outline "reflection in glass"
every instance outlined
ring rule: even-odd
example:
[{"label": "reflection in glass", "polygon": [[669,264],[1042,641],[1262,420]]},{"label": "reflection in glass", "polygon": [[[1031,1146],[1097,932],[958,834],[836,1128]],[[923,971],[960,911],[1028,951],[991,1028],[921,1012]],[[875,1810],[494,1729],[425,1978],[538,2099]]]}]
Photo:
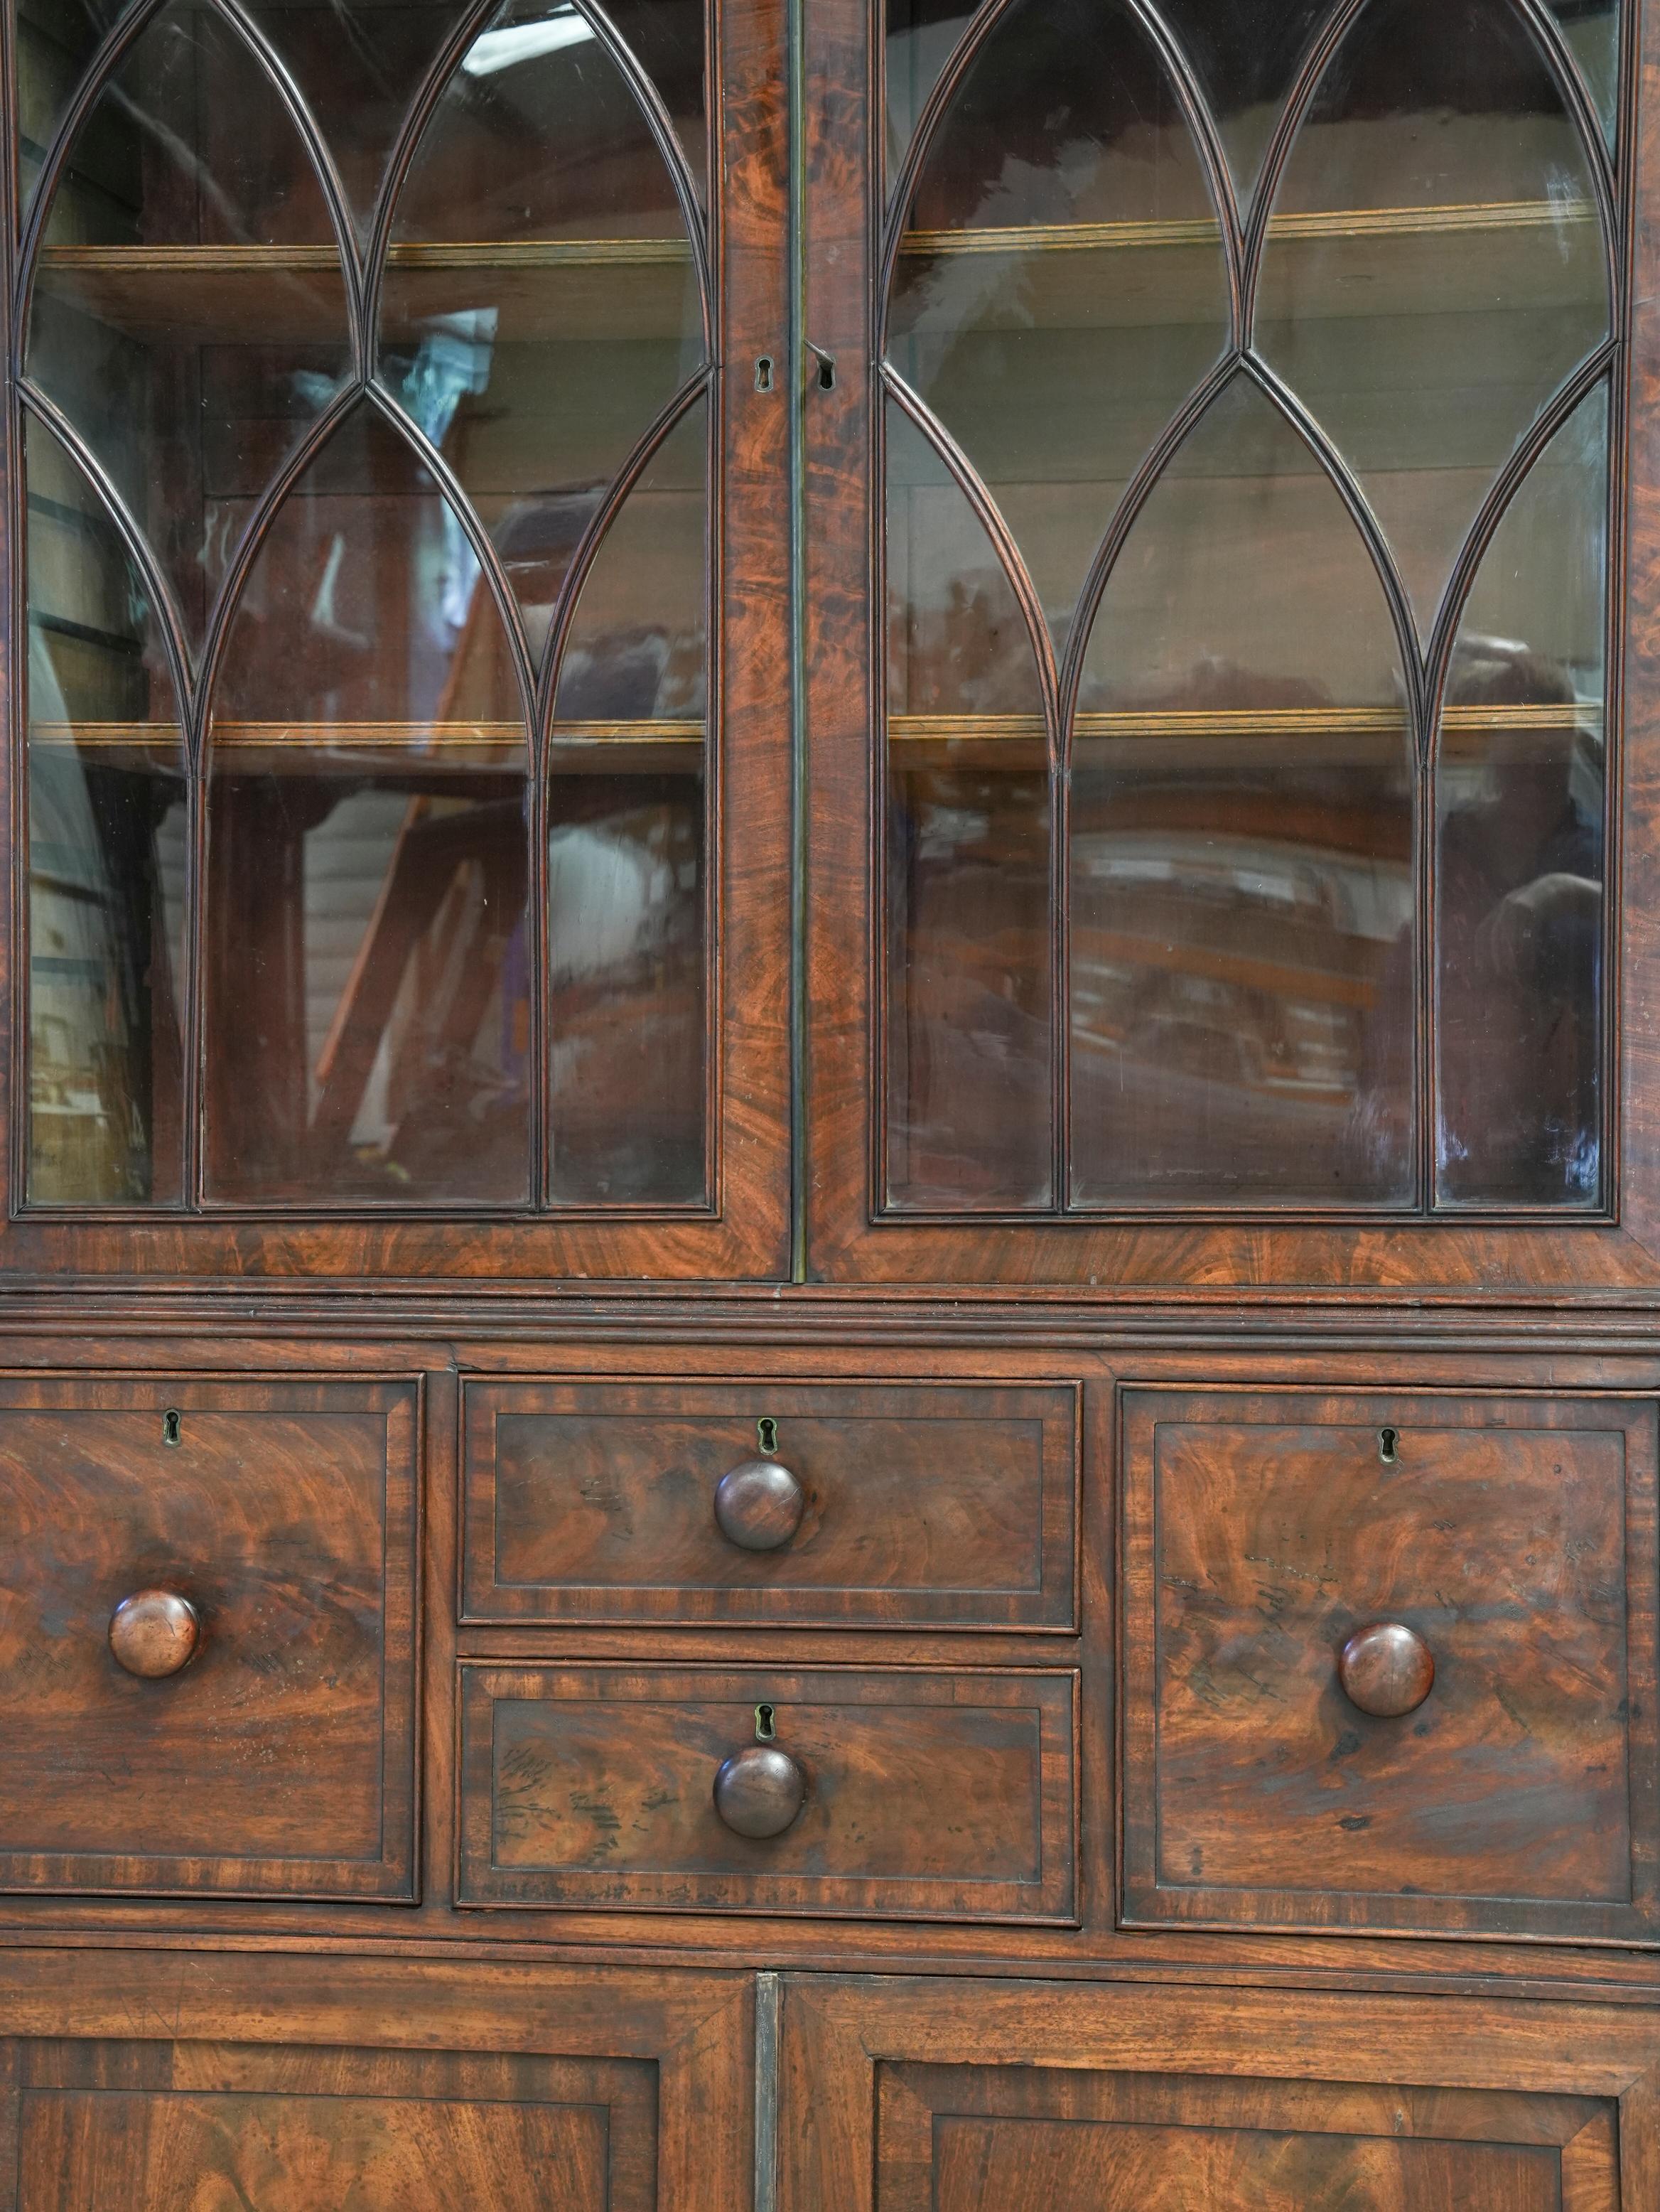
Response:
[{"label": "reflection in glass", "polygon": [[1615,142],[1617,125],[1621,9],[1618,0],[1549,0],[1550,7],[1575,58],[1612,146]]},{"label": "reflection in glass", "polygon": [[706,513],[707,407],[700,401],[677,423],[622,505],[584,583],[561,664],[549,761],[549,1034],[553,1198],[556,1203],[688,1202],[706,1198],[706,736],[707,711]]},{"label": "reflection in glass", "polygon": [[1602,1194],[1601,1152],[1606,770],[1605,670],[1608,402],[1599,386],[1551,441],[1515,496],[1484,558],[1463,612],[1451,670],[1438,752],[1439,1195],[1450,1201],[1595,1206]]},{"label": "reflection in glass", "polygon": [[210,720],[206,941],[207,1179],[210,1198],[369,1203],[523,1202],[528,1196],[527,743],[502,625],[476,562],[427,474],[373,408],[361,407],[329,442],[277,512],[229,633]]},{"label": "reflection in glass", "polygon": [[[400,198],[382,304],[382,380],[450,462],[502,554],[538,649],[579,538],[633,448],[705,356],[700,296],[690,241],[671,177],[629,83],[590,24],[573,9],[514,5],[493,15],[466,53],[426,130]],[[694,13],[681,0],[635,10],[648,28],[660,17],[687,30]]]},{"label": "reflection in glass", "polygon": [[472,0],[242,0],[247,13],[271,43],[292,74],[330,151],[361,237],[367,239],[387,157],[408,111],[445,40],[457,29]]},{"label": "reflection in glass", "polygon": [[1090,639],[1074,744],[1070,853],[1073,1202],[1388,1201],[1410,1196],[1413,968],[1412,773],[1395,640],[1381,587],[1353,522],[1312,455],[1254,386],[1240,379],[1210,408],[1149,497],[1120,555]]},{"label": "reflection in glass", "polygon": [[886,103],[885,175],[889,195],[906,158],[922,112],[973,16],[973,0],[888,0],[884,64]]},{"label": "reflection in glass", "polygon": [[1122,0],[1017,0],[980,46],[937,130],[907,213],[889,316],[888,358],[958,440],[991,490],[1020,545],[1058,643],[1067,635],[1081,579],[1124,484],[1183,398],[1220,354],[1227,327],[1227,283],[1218,223],[1196,149],[1151,43]]},{"label": "reflection in glass", "polygon": [[1161,13],[1186,55],[1223,142],[1241,207],[1249,205],[1269,138],[1314,37],[1333,12],[1334,0],[1163,0]]},{"label": "reflection in glass", "polygon": [[888,699],[887,1199],[894,1206],[988,1207],[1047,1204],[1051,1195],[1049,784],[1042,700],[1030,639],[1011,588],[978,518],[937,456],[902,411],[888,408]]},{"label": "reflection in glass", "polygon": [[15,61],[21,201],[25,209],[70,100],[107,31],[123,11],[126,0],[17,0]]},{"label": "reflection in glass", "polygon": [[348,355],[343,282],[324,198],[305,149],[262,67],[223,19],[193,0],[173,0],[139,37],[84,120],[56,191],[35,283],[26,362],[28,376],[61,407],[112,474],[197,632],[255,499],[345,376]]},{"label": "reflection in glass", "polygon": [[1608,334],[1610,311],[1601,223],[1584,143],[1521,13],[1505,0],[1372,0],[1332,60],[1282,179],[1263,269],[1257,340],[1355,470],[1391,544],[1426,636],[1461,542],[1498,470],[1575,366]]},{"label": "reflection in glass", "polygon": [[179,1196],[182,947],[186,840],[183,744],[169,665],[140,576],[90,485],[50,434],[32,422],[27,428],[28,1158],[27,1194],[33,1203],[175,1203]]}]

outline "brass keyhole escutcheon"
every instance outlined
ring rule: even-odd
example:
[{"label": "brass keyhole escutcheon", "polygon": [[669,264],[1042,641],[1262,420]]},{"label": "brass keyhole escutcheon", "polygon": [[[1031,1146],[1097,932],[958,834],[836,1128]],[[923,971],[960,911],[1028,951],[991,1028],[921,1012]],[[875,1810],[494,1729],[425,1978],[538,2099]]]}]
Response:
[{"label": "brass keyhole escutcheon", "polygon": [[777,1420],[766,1416],[757,1420],[756,1428],[759,1447],[762,1453],[770,1455],[776,1453],[778,1447],[778,1425]]},{"label": "brass keyhole escutcheon", "polygon": [[182,1415],[177,1409],[167,1409],[162,1414],[162,1442],[165,1446],[174,1447],[180,1446],[182,1440]]},{"label": "brass keyhole escutcheon", "polygon": [[1384,1465],[1396,1464],[1399,1431],[1394,1427],[1386,1425],[1380,1429],[1378,1436],[1379,1458]]},{"label": "brass keyhole escutcheon", "polygon": [[775,1707],[770,1703],[762,1702],[756,1705],[754,1710],[756,1741],[762,1742],[769,1742],[774,1740],[777,1733]]}]

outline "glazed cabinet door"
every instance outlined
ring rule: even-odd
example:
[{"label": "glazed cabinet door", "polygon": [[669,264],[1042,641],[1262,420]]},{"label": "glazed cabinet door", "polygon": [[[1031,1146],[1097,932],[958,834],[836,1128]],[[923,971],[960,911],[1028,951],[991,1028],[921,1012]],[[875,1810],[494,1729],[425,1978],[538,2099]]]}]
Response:
[{"label": "glazed cabinet door", "polygon": [[1656,2177],[1652,2019],[1610,2010],[1577,2017],[1570,2033],[1551,2008],[1262,1992],[798,1980],[785,1987],[779,2212],[1190,2212],[1190,2207],[1248,2206],[1257,2212],[1609,2212],[1651,2201]]},{"label": "glazed cabinet door", "polygon": [[666,1275],[776,1273],[785,1243],[787,1175],[787,414],[782,14],[772,0],[17,0],[9,33],[21,163],[10,325],[15,1008],[8,1265],[124,1271]]},{"label": "glazed cabinet door", "polygon": [[203,2207],[257,2207],[266,2212],[743,2212],[752,2197],[749,1991],[734,1978],[546,1971],[338,1967],[282,1958],[202,1973],[202,1960],[49,1959],[56,1983],[18,1954],[3,1973],[1,2199],[9,2212],[203,2212]]},{"label": "glazed cabinet door", "polygon": [[809,19],[806,331],[825,362],[807,402],[814,1263],[828,1278],[1126,1284],[1656,1285],[1660,1209],[1642,1042],[1620,1022],[1651,989],[1652,455],[1641,401],[1657,359],[1643,274],[1652,184],[1635,64],[1639,11],[1612,0],[827,0]]}]

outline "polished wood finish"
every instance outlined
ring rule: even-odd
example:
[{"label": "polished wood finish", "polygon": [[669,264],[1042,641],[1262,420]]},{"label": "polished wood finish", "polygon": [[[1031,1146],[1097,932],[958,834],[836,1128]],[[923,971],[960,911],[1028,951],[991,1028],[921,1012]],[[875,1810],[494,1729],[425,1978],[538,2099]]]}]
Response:
[{"label": "polished wood finish", "polygon": [[797,1761],[774,1744],[749,1746],[723,1761],[716,1774],[713,1794],[716,1809],[722,1820],[735,1834],[751,1839],[766,1839],[783,1834],[799,1816],[807,1796],[806,1777]]},{"label": "polished wood finish", "polygon": [[6,1887],[410,1898],[415,1882],[415,1622],[420,1389],[415,1382],[60,1376],[0,1378],[0,1486],[9,1527],[0,1576],[0,1723],[9,1751],[0,1786],[0,1881]]},{"label": "polished wood finish", "polygon": [[100,2212],[115,2203],[181,2212],[222,2203],[288,2212],[348,2205],[373,2212],[728,2212],[751,2201],[753,2001],[742,1978],[517,1966],[427,1969],[404,1962],[131,1958],[116,1976],[97,1954],[14,1954],[0,1966],[0,2119],[8,2145],[8,2202],[22,2212]]},{"label": "polished wood finish", "polygon": [[111,1650],[118,1663],[129,1673],[143,1679],[161,1679],[179,1673],[195,1656],[200,1644],[200,1617],[189,1601],[165,1590],[144,1590],[122,1601],[112,1616],[109,1631]]},{"label": "polished wood finish", "polygon": [[[465,1386],[466,1535],[463,1617],[470,1621],[594,1620],[751,1622],[848,1626],[1071,1629],[1075,1617],[1077,1394],[1069,1388],[809,1385],[762,1377],[751,1385],[467,1382]],[[720,1516],[735,1467],[752,1465],[761,1422],[805,1498],[798,1527],[760,1548],[730,1540]],[[776,1477],[745,1474],[744,1488],[773,1487]],[[785,1512],[760,1524],[766,1532],[783,1528]]]},{"label": "polished wood finish", "polygon": [[799,1529],[807,1503],[805,1492],[791,1471],[776,1461],[750,1460],[729,1471],[716,1486],[713,1512],[722,1535],[742,1550],[758,1552],[775,1551],[791,1541]]},{"label": "polished wood finish", "polygon": [[[1076,1917],[1076,1675],[1062,1670],[997,1673],[934,1668],[562,1667],[464,1662],[461,1670],[459,1905],[542,1905],[1067,1921]],[[722,1820],[713,1794],[722,1765],[754,1738],[767,1705],[777,1746],[806,1776],[806,1802],[789,1828],[750,1843]]]},{"label": "polished wood finish", "polygon": [[1351,1634],[1338,1656],[1338,1675],[1345,1694],[1360,1711],[1376,1717],[1401,1718],[1421,1706],[1433,1687],[1435,1670],[1433,1654],[1421,1635],[1401,1623],[1378,1623]]},{"label": "polished wood finish", "polygon": [[[1124,1917],[1129,1922],[1363,1926],[1638,1937],[1656,1929],[1655,1407],[1643,1401],[1195,1390],[1129,1392],[1124,1403]],[[1433,1692],[1424,1652],[1376,1668],[1348,1640],[1383,1619],[1434,1652]],[[1344,1657],[1376,1702],[1344,1695]]]},{"label": "polished wood finish", "polygon": [[783,2099],[796,2119],[781,2142],[779,2212],[1141,2212],[1248,2203],[1269,2212],[1439,2212],[1454,2203],[1490,2212],[1617,2212],[1651,2191],[1660,2156],[1652,2023],[1617,2008],[1585,2008],[1569,2033],[1557,2008],[1317,1996],[1289,1991],[1105,1987],[1069,1992],[1062,2004],[1045,1984],[814,1980],[792,1978],[785,1996]]}]

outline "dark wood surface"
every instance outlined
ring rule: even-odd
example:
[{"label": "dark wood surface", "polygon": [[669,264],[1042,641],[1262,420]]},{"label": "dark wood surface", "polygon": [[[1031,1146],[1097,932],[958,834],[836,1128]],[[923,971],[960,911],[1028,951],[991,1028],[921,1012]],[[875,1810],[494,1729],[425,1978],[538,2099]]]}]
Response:
[{"label": "dark wood surface", "polygon": [[1042,1984],[960,1984],[797,1978],[785,1985],[781,2097],[794,2122],[783,2132],[779,2212],[1138,2212],[1248,2203],[1269,2212],[1440,2212],[1452,2203],[1490,2211],[1609,2212],[1649,2201],[1660,2179],[1654,2069],[1660,2052],[1648,2020],[1592,2007],[1566,2021],[1554,2008],[1348,1999],[1275,1992],[1087,1989],[1057,1999]]},{"label": "dark wood surface", "polygon": [[[0,1881],[13,1887],[412,1897],[414,1887],[415,1577],[420,1383],[61,1376],[0,1381],[0,1724],[8,1748],[0,1784]],[[158,1587],[195,1609],[201,1647],[179,1671],[128,1670],[111,1646],[112,1620],[124,1602]]]},{"label": "dark wood surface", "polygon": [[[936,1669],[558,1668],[466,1663],[461,1682],[459,1903],[875,1914],[886,1917],[1070,1920],[1075,1913],[1076,1676],[1059,1670],[997,1673]],[[806,1804],[784,1832],[755,1839],[737,1834],[720,1819],[713,1793],[722,1764],[756,1740],[763,1727],[806,1776]]]},{"label": "dark wood surface", "polygon": [[[1639,1936],[1655,1923],[1655,1413],[1651,1403],[1602,1400],[1196,1391],[1130,1391],[1124,1408],[1125,1918]],[[1382,1620],[1416,1632],[1433,1660],[1434,1683],[1415,1709],[1382,1716],[1361,1711],[1342,1686],[1341,1655],[1354,1633]]]},{"label": "dark wood surface", "polygon": [[[687,1384],[468,1382],[465,1388],[466,1527],[462,1617],[471,1621],[761,1622],[854,1626],[1071,1629],[1075,1617],[1078,1402],[1075,1389],[885,1384],[880,1388],[799,1386],[783,1377],[757,1378],[748,1389]],[[717,1524],[714,1493],[728,1474],[754,1459],[762,1421],[807,1498],[799,1527],[764,1553],[734,1545]]]},{"label": "dark wood surface", "polygon": [[287,2212],[349,2205],[368,2212],[732,2212],[749,2203],[753,2161],[752,1996],[740,1978],[501,1967],[458,1974],[367,1962],[324,1967],[302,1960],[131,1961],[117,1984],[95,1956],[9,1960],[0,1974],[0,2123],[8,2152],[3,2201],[18,2212],[102,2212],[117,2203],[182,2212],[221,2204]]}]

